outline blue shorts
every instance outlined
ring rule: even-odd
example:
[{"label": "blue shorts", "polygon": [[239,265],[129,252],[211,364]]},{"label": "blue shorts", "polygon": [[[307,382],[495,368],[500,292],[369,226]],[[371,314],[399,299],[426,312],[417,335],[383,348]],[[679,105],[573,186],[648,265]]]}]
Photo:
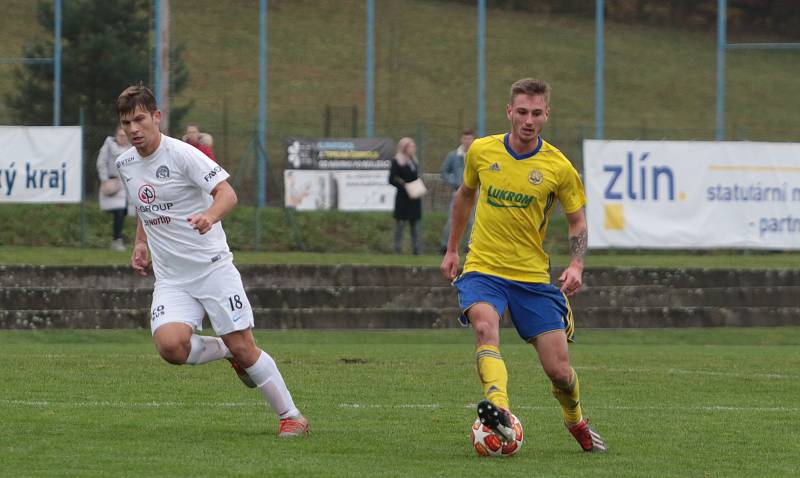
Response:
[{"label": "blue shorts", "polygon": [[520,337],[527,342],[542,334],[556,330],[564,330],[569,341],[573,342],[574,328],[573,314],[568,299],[558,288],[550,284],[521,282],[476,272],[470,272],[460,276],[453,284],[458,289],[459,304],[463,314],[458,318],[462,325],[468,326],[469,321],[466,315],[467,310],[477,303],[486,303],[492,306],[501,318],[508,307],[513,323]]}]

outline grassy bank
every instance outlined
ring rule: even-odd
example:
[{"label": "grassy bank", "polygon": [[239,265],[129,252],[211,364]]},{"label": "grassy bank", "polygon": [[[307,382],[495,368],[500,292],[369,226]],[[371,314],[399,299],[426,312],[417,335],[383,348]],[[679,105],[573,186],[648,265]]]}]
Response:
[{"label": "grassy bank", "polygon": [[[800,253],[777,253],[767,254],[755,253],[719,252],[711,254],[594,252],[590,254],[586,263],[588,267],[700,268],[790,269],[800,267]],[[441,264],[441,256],[434,254],[416,256],[406,255],[367,253],[318,252],[273,252],[235,251],[235,261],[239,264],[320,264],[324,265],[353,264],[404,266],[437,267]],[[57,247],[0,246],[0,264],[69,265],[128,265],[130,257],[130,252],[114,252],[107,249],[89,249]],[[555,254],[550,256],[553,267],[562,267],[568,264],[569,257],[562,254]]]},{"label": "grassy bank", "polygon": [[[349,213],[336,211],[299,212],[278,208],[264,208],[259,211],[260,233],[256,232],[256,208],[240,205],[223,222],[231,249],[244,251],[255,250],[278,252],[290,251],[388,254],[393,252],[394,221],[390,212]],[[13,246],[37,246],[107,248],[111,240],[111,215],[98,209],[96,202],[86,202],[83,212],[78,205],[0,204],[0,245]],[[425,249],[430,253],[438,252],[441,235],[446,218],[445,213],[428,213],[423,219]],[[130,240],[135,236],[135,217],[127,217],[123,236]],[[410,249],[410,233],[406,227],[404,238],[406,249]],[[553,229],[563,229],[562,238],[566,231],[565,226]]]},{"label": "grassy bank", "polygon": [[[423,222],[426,255],[416,256],[409,255],[409,232],[405,232],[405,254],[393,254],[393,234],[394,222],[389,213],[293,212],[278,208],[260,209],[260,233],[255,233],[256,208],[239,205],[224,222],[228,242],[236,254],[236,261],[241,264],[302,263],[319,264],[372,264],[418,266],[438,266],[441,258],[438,254],[442,228],[446,218],[444,213],[427,213]],[[110,252],[111,215],[102,211],[93,203],[87,203],[83,211],[78,205],[0,205],[0,264],[81,265],[128,264],[129,252]],[[800,253],[783,253],[727,251],[690,252],[672,251],[590,251],[587,267],[657,267],[800,268]],[[548,233],[546,250],[550,253],[553,267],[565,266],[569,261],[566,223],[562,216],[555,216]],[[129,217],[126,222],[125,233],[129,243],[134,236],[135,218]]]},{"label": "grassy bank", "polygon": [[[590,254],[586,262],[588,268],[597,267],[689,268],[791,269],[800,267],[800,253],[775,253],[771,254],[726,252],[709,254],[665,253],[622,253],[596,252]],[[428,254],[421,256],[368,253],[316,252],[273,252],[235,251],[236,264],[320,264],[324,265],[355,264],[401,266],[439,267],[441,260],[440,255]],[[57,247],[0,246],[0,264],[69,265],[128,265],[131,252],[114,252],[106,248],[92,249]],[[569,257],[562,254],[550,255],[553,267],[562,267],[568,264]]]},{"label": "grassy bank", "polygon": [[[444,213],[427,213],[423,220],[425,255],[415,257],[408,254],[397,255],[393,253],[393,239],[394,221],[389,213],[349,213],[334,211],[294,212],[280,208],[265,208],[260,210],[260,233],[255,232],[256,208],[239,205],[224,222],[228,241],[239,263],[260,263],[375,264],[421,266],[439,266],[439,242],[446,217]],[[0,205],[0,264],[128,264],[128,252],[116,253],[108,250],[111,234],[111,215],[100,210],[94,202],[87,202],[82,212],[78,205]],[[787,268],[800,267],[800,253],[780,253],[736,251],[683,252],[679,251],[591,251],[586,265],[598,267],[702,267]],[[562,215],[555,215],[548,231],[546,247],[555,267],[568,264],[567,225]],[[124,234],[129,242],[135,235],[135,218],[127,217]],[[409,231],[404,234],[406,254],[410,247]]]},{"label": "grassy bank", "polygon": [[[409,134],[418,137],[425,172],[437,171],[446,152],[457,144],[459,129],[476,125],[476,7],[432,0],[376,0],[375,135],[396,138]],[[326,105],[344,108],[339,122],[334,117],[332,135],[351,135],[350,107],[358,108],[357,134],[364,134],[365,3],[361,0],[271,0],[269,13],[268,142],[270,165],[268,199],[275,204],[281,199],[281,171],[285,158],[285,139],[290,136],[322,136]],[[609,22],[606,26],[605,131],[610,139],[712,139],[714,126],[715,33],[692,31],[679,26],[646,26]],[[258,65],[258,8],[256,2],[218,2],[211,0],[173,0],[170,38],[187,46],[184,57],[191,76],[188,87],[175,99],[176,104],[194,103],[187,119],[215,135],[215,151],[229,171],[255,177],[251,144],[257,119]],[[554,85],[552,118],[544,135],[580,164],[580,138],[593,132],[594,104],[593,76],[594,54],[594,19],[581,19],[497,8],[487,12],[486,130],[490,133],[507,129],[504,109],[509,83],[524,76],[547,78]],[[727,61],[728,137],[737,139],[793,141],[800,129],[799,63],[793,51],[749,52],[731,52]],[[35,3],[24,0],[6,0],[7,28],[0,29],[0,57],[19,57],[24,42],[48,35],[35,21]],[[0,95],[10,91],[11,66],[0,67]],[[10,117],[0,103],[0,124]],[[242,193],[252,194],[254,184],[242,184]]]}]

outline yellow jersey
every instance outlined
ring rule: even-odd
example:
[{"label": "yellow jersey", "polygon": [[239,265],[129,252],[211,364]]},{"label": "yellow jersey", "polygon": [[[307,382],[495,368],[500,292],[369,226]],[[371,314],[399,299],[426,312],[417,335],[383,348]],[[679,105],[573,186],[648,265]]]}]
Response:
[{"label": "yellow jersey", "polygon": [[522,155],[515,154],[508,142],[509,134],[501,134],[476,139],[469,149],[465,160],[464,185],[471,189],[480,189],[464,272],[480,272],[522,282],[550,283],[549,258],[542,247],[556,199],[560,201],[565,213],[573,213],[581,209],[586,203],[582,182],[575,168],[559,150],[540,138],[535,151]]}]

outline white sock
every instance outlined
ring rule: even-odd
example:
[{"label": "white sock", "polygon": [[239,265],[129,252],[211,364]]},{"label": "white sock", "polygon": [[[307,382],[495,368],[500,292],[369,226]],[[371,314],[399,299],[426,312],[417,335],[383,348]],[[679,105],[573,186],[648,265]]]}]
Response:
[{"label": "white sock", "polygon": [[225,358],[230,358],[233,356],[222,340],[218,337],[204,336],[196,334],[192,334],[190,341],[190,352],[185,363],[192,365],[198,365]]},{"label": "white sock", "polygon": [[292,398],[278,369],[274,360],[266,352],[262,351],[260,356],[256,362],[250,367],[245,370],[255,383],[273,409],[278,414],[280,419],[300,415],[299,410],[295,407]]}]

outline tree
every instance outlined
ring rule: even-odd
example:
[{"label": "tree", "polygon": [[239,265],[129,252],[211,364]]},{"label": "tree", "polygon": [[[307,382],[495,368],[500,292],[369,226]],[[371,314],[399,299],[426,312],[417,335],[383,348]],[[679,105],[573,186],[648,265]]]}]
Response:
[{"label": "tree", "polygon": [[[61,124],[79,124],[79,111],[83,106],[85,114],[87,159],[99,148],[105,136],[112,134],[117,122],[115,101],[120,92],[128,86],[139,83],[150,84],[150,59],[151,55],[150,34],[150,2],[146,0],[69,0],[62,3],[62,73]],[[12,117],[19,125],[47,125],[52,123],[53,111],[53,70],[52,66],[32,64],[19,67],[14,74],[14,90],[6,98]],[[39,3],[37,21],[51,34],[46,38],[25,46],[23,57],[52,57],[54,18],[53,1]],[[183,88],[188,80],[187,70],[180,56],[180,47],[171,51],[171,93],[176,94]],[[180,119],[188,111],[189,105],[170,109],[172,124],[180,124]],[[88,178],[94,177],[94,161],[87,160],[85,170]]]}]

